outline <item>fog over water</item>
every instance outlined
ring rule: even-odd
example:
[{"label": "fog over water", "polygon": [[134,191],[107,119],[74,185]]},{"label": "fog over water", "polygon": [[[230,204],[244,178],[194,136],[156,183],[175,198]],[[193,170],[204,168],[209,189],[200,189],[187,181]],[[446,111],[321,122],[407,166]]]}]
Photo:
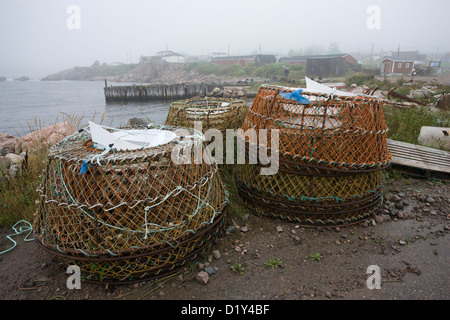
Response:
[{"label": "fog over water", "polygon": [[207,55],[213,52],[222,52],[232,55],[259,53],[283,55],[295,52],[315,52],[324,53],[332,47],[344,52],[364,53],[401,50],[408,51],[416,50],[431,55],[438,55],[450,50],[450,42],[446,34],[450,27],[450,2],[446,0],[398,0],[394,1],[380,0],[322,0],[310,1],[288,0],[269,1],[265,0],[168,0],[162,1],[142,0],[1,0],[0,5],[0,38],[2,42],[0,53],[0,76],[11,78],[26,76],[35,79],[76,66],[87,66],[98,60],[102,63],[125,62],[137,62],[141,55],[151,55],[167,49],[187,55]]}]

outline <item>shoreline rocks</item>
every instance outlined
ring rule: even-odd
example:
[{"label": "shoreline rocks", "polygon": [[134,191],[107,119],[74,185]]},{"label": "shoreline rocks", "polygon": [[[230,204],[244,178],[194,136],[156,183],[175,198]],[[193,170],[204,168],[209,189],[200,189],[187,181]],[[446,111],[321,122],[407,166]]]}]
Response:
[{"label": "shoreline rocks", "polygon": [[52,146],[67,136],[72,134],[77,130],[74,126],[67,122],[62,122],[30,133],[23,137],[17,138],[11,135],[4,133],[0,133],[0,166],[1,172],[13,178],[17,173],[27,155],[27,151],[35,151],[41,148]]}]

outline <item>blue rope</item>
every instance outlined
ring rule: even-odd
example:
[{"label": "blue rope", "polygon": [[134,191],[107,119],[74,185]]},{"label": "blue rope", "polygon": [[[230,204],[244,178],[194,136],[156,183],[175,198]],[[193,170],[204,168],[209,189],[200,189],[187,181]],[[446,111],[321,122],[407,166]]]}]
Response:
[{"label": "blue rope", "polygon": [[[12,229],[13,229],[15,233],[13,234],[7,235],[6,238],[13,242],[13,246],[1,252],[0,251],[0,255],[5,253],[15,248],[17,244],[18,243],[11,238],[15,236],[28,232],[27,236],[25,237],[24,241],[29,242],[27,241],[32,241],[35,239],[28,239],[28,238],[33,231],[33,229],[32,225],[28,221],[22,220],[13,225]],[[17,229],[16,226],[22,223],[26,224],[21,226]]]}]

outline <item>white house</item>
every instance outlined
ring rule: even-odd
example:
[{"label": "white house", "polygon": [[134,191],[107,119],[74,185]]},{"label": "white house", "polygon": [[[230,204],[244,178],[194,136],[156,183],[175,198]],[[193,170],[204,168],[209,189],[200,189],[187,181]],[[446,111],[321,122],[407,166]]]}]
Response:
[{"label": "white house", "polygon": [[175,63],[185,63],[185,58],[183,55],[176,53],[172,51],[166,50],[167,51],[163,51],[157,52],[155,56],[141,56],[140,61],[142,63],[160,62]]},{"label": "white house", "polygon": [[161,58],[161,62],[176,63],[185,63],[185,57],[182,55],[168,50],[166,51],[157,52],[156,55],[157,56]]}]

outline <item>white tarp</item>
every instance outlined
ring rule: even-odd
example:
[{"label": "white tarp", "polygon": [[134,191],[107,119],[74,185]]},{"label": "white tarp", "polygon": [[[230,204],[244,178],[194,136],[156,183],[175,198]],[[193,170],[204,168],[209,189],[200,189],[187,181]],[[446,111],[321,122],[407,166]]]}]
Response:
[{"label": "white tarp", "polygon": [[125,130],[117,129],[116,131],[110,132],[94,122],[89,121],[89,129],[93,141],[96,145],[96,147],[102,149],[107,148],[112,144],[114,150],[135,150],[145,148],[149,148],[168,143],[173,140],[176,136],[174,132],[165,130],[153,129],[138,130],[134,129],[130,130]]},{"label": "white tarp", "polygon": [[355,94],[335,89],[319,83],[312,80],[307,77],[305,77],[306,81],[306,91],[314,93],[321,93],[332,94],[342,96],[358,96]]}]

